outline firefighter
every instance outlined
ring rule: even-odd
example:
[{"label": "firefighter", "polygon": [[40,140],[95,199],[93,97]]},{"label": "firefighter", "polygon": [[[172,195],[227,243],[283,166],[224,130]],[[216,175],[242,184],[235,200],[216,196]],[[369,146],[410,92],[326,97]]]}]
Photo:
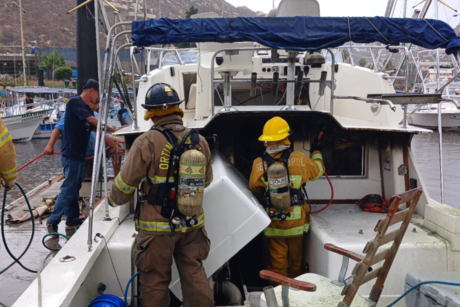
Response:
[{"label": "firefighter", "polygon": [[292,132],[287,122],[282,117],[272,117],[265,125],[259,140],[265,143],[266,150],[263,156],[255,159],[250,177],[250,189],[255,192],[264,194],[263,204],[272,221],[264,231],[267,241],[269,254],[268,269],[287,277],[294,278],[302,274],[303,238],[304,234],[308,232],[311,219],[308,205],[305,200],[302,188],[308,181],[312,181],[321,177],[325,171],[318,139],[312,142],[310,149],[311,158],[307,157],[304,153],[292,150],[289,138]]},{"label": "firefighter", "polygon": [[4,183],[7,189],[10,190],[14,187],[17,176],[16,154],[14,146],[12,141],[12,137],[7,128],[0,118],[0,178]]},{"label": "firefighter", "polygon": [[[141,106],[146,109],[144,120],[152,120],[154,127],[135,140],[115,181],[109,199],[109,203],[120,205],[128,202],[141,182],[145,179],[141,187],[142,195],[136,208],[135,223],[138,232],[134,252],[134,261],[140,272],[140,298],[142,307],[168,307],[170,302],[169,285],[171,281],[171,267],[174,259],[178,269],[183,296],[183,306],[188,307],[198,306],[203,307],[214,306],[213,294],[209,285],[202,262],[207,258],[210,248],[210,243],[204,225],[204,215],[201,202],[195,217],[184,216],[175,202],[182,194],[182,185],[187,183],[178,175],[176,168],[180,145],[195,149],[195,154],[204,156],[204,162],[197,172],[204,174],[201,181],[202,185],[193,193],[187,195],[202,195],[202,190],[212,182],[211,156],[209,147],[205,139],[194,130],[184,127],[182,118],[184,114],[179,105],[182,101],[172,87],[161,82],[152,86],[146,94],[145,103]],[[190,163],[190,173],[196,168]]]}]

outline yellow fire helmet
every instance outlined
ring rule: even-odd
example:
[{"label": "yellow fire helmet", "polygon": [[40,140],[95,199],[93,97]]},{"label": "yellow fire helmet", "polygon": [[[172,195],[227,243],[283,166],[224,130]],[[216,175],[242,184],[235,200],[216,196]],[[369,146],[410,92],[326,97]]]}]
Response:
[{"label": "yellow fire helmet", "polygon": [[259,141],[266,142],[275,142],[283,140],[287,138],[291,133],[289,125],[283,118],[276,116],[266,122],[263,130],[263,134],[259,137]]}]

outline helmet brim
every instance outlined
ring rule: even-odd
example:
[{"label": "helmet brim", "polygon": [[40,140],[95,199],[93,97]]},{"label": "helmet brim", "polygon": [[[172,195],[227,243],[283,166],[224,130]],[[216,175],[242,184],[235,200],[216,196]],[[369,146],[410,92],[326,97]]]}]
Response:
[{"label": "helmet brim", "polygon": [[293,131],[291,131],[275,136],[271,136],[262,134],[258,139],[259,141],[264,142],[278,142],[283,140],[287,138],[291,135]]},{"label": "helmet brim", "polygon": [[177,102],[160,104],[152,106],[152,105],[141,104],[141,106],[145,109],[149,110],[155,108],[161,108],[165,105],[167,106],[171,106],[178,105],[185,101],[185,99],[178,101]]}]

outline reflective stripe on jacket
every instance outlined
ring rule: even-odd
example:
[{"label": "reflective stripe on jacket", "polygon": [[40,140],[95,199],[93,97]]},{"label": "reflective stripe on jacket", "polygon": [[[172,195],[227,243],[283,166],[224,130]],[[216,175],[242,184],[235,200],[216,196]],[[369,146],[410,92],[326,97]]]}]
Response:
[{"label": "reflective stripe on jacket", "polygon": [[12,137],[5,124],[4,124],[0,118],[0,177],[7,182],[13,181],[17,179],[17,175],[16,154],[14,146],[12,141]]},{"label": "reflective stripe on jacket", "polygon": [[[168,233],[171,232],[171,228],[168,222],[166,222],[144,221],[140,219],[136,219],[135,224],[136,230],[140,231],[138,230],[153,232],[164,232]],[[195,228],[204,224],[204,214],[202,214],[196,219],[198,220],[197,224],[193,226],[189,228]],[[186,231],[188,228],[184,226],[184,227],[174,229],[179,232],[182,231]]]},{"label": "reflective stripe on jacket", "polygon": [[[325,171],[321,152],[314,151],[310,159],[304,154],[298,151],[293,151],[288,162],[290,180],[292,189],[299,189],[308,181],[313,181],[321,177]],[[310,217],[308,204],[306,202],[302,205],[289,207],[285,212],[288,212],[292,215],[284,221],[278,218],[273,218],[269,226],[264,231],[265,236],[270,237],[290,237],[304,235],[309,229]],[[250,189],[255,192],[263,192],[269,187],[264,181],[264,171],[263,160],[259,157],[254,161],[249,182]],[[282,153],[272,156],[279,159]],[[270,208],[271,211],[277,212],[275,208]]]},{"label": "reflective stripe on jacket", "polygon": [[[149,186],[145,180],[148,176],[154,186],[165,182],[168,175],[169,162],[172,146],[161,132],[154,130],[150,130],[137,138],[126,156],[125,161],[117,177],[115,178],[110,198],[113,203],[120,205],[129,202],[132,198],[134,193],[142,182],[141,191],[148,196]],[[169,221],[161,215],[161,207],[157,205],[149,204],[145,202],[140,207],[139,217],[136,221],[136,227],[139,231],[152,232],[170,232]],[[160,118],[155,124],[163,126],[170,129],[173,134],[180,140],[184,135],[188,133],[189,129],[183,126],[182,118],[176,114],[172,114]],[[212,180],[211,153],[208,145],[204,137],[200,136],[200,141],[198,145],[201,151],[207,158],[206,175],[206,185],[210,184]],[[197,215],[203,219],[192,228],[203,226],[204,221],[203,210]],[[174,181],[172,173],[170,174],[169,183]]]}]

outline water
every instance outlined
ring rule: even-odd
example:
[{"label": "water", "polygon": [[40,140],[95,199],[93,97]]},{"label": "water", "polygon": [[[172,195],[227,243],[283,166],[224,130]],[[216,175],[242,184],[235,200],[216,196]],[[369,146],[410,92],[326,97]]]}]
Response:
[{"label": "water", "polygon": [[[412,142],[412,150],[414,154],[416,162],[424,180],[430,197],[436,201],[441,202],[440,182],[439,155],[439,134],[436,132],[428,134],[420,134],[415,136]],[[453,207],[460,208],[458,200],[460,193],[460,132],[449,132],[443,131],[443,153],[444,175],[444,191],[445,203]]]},{"label": "water", "polygon": [[[49,179],[51,179],[55,176],[63,173],[62,167],[60,161],[60,156],[54,155],[52,156],[46,156],[42,157],[21,171],[19,172],[17,182],[22,186],[26,193],[32,190],[33,188]],[[17,162],[18,168],[42,153],[48,142],[48,140],[32,140],[29,142],[25,142],[15,143],[15,148],[17,156]],[[19,189],[16,188],[9,192],[7,198],[9,202],[14,200],[21,196]],[[60,151],[61,145],[61,139],[58,139],[54,148],[55,151]]]}]

